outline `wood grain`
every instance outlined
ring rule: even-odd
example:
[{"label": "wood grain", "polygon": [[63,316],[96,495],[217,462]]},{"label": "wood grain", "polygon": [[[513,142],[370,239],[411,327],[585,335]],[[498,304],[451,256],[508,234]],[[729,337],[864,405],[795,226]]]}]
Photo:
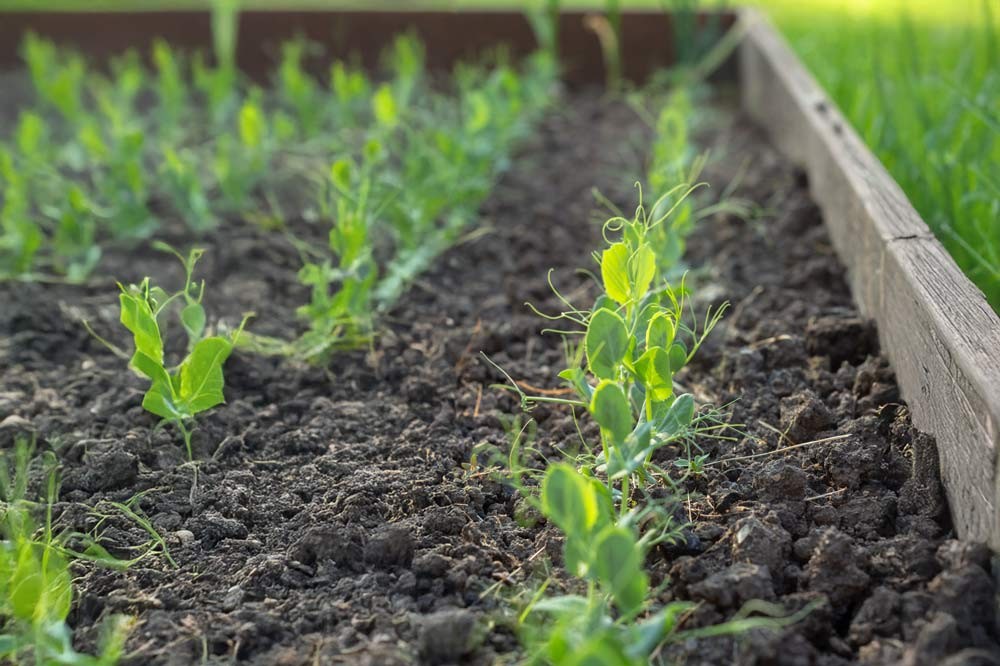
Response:
[{"label": "wood grain", "polygon": [[916,425],[937,438],[943,480],[949,495],[954,526],[961,537],[990,543],[994,549],[1000,549],[1000,490],[997,473],[998,427],[1000,423],[1000,319],[935,238],[901,190],[765,18],[755,11],[742,14],[748,30],[740,51],[742,103],[747,112],[768,131],[775,145],[808,173],[812,195],[821,208],[832,240],[848,271],[851,288],[862,312],[877,322],[882,346],[893,366]]}]

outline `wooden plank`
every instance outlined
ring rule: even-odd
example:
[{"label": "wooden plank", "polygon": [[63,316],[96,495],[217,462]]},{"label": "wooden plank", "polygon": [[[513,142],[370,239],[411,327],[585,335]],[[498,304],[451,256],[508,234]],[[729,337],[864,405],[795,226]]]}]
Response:
[{"label": "wooden plank", "polygon": [[998,428],[1000,424],[1000,319],[930,231],[901,190],[767,20],[756,11],[746,11],[741,18],[748,23],[746,37],[740,48],[742,103],[747,112],[768,131],[775,145],[808,173],[812,195],[821,208],[833,242],[848,271],[851,288],[862,312],[877,322],[882,346],[893,366],[916,425],[937,438],[943,480],[949,495],[954,526],[961,537],[990,543],[994,549],[1000,549],[1000,489],[997,472]]}]

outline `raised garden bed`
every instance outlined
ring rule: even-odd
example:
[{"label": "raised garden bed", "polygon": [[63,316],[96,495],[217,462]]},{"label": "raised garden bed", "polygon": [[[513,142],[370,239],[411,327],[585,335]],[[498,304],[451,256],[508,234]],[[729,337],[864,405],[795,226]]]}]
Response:
[{"label": "raised garden bed", "polygon": [[[118,295],[104,283],[76,286],[8,282],[0,285],[4,414],[59,448],[64,474],[56,515],[81,532],[95,528],[87,509],[137,497],[179,567],[151,557],[121,572],[81,565],[71,625],[81,648],[93,647],[102,617],[119,612],[138,619],[129,639],[130,663],[503,663],[522,659],[512,611],[549,575],[557,588],[574,584],[547,563],[561,562],[561,533],[538,518],[489,468],[484,445],[506,448],[518,401],[493,386],[504,379],[477,355],[483,351],[521,384],[551,391],[565,351],[523,303],[551,312],[562,308],[544,279],[552,268],[562,292],[590,302],[594,283],[575,274],[601,245],[592,187],[626,212],[636,204],[632,178],[642,172],[651,130],[629,106],[588,85],[603,79],[596,42],[572,13],[561,22],[577,85],[558,99],[480,210],[482,232],[446,252],[392,310],[370,350],[336,355],[327,368],[236,352],[226,364],[226,403],[201,420],[194,437],[196,476],[171,430],[154,430],[156,419],[140,407],[146,383],[121,373],[119,361],[78,323],[85,316],[103,331],[114,331]],[[677,381],[701,403],[724,405],[744,431],[732,440],[700,440],[708,459],[701,473],[685,478],[675,512],[684,538],[652,548],[646,562],[659,604],[681,599],[701,602],[683,621],[689,630],[727,620],[748,600],[774,601],[791,614],[820,601],[803,620],[782,629],[689,639],[656,652],[661,663],[986,663],[997,650],[995,599],[987,542],[994,533],[996,406],[997,319],[919,223],[891,182],[767,26],[754,19],[739,54],[741,106],[716,93],[698,142],[714,155],[704,175],[718,193],[736,181],[736,194],[764,211],[757,217],[716,216],[699,224],[687,242],[699,308],[729,300],[733,308]],[[198,269],[209,285],[206,309],[235,327],[245,310],[256,310],[269,335],[295,335],[295,307],[303,300],[295,246],[282,237],[231,219],[197,242],[208,250]],[[430,63],[444,64],[487,43],[506,41],[518,52],[530,48],[528,23],[513,14],[362,15],[246,15],[245,28],[275,30],[241,42],[256,51],[306,25],[312,38],[325,38],[327,26],[358,26],[340,46],[370,54],[404,24],[426,37]],[[650,49],[664,32],[662,16],[635,14],[625,20],[625,71],[641,78],[669,59],[670,48]],[[100,272],[129,283],[151,274],[171,285],[184,280],[176,260],[157,251],[108,251]],[[534,408],[538,450],[551,453],[580,442],[576,419],[565,406],[544,404]],[[101,525],[101,543],[116,555],[148,541],[149,534],[119,514]],[[107,17],[50,17],[52,34],[85,45],[114,23]],[[132,35],[181,37],[181,17],[141,15]],[[47,29],[36,16],[6,16],[0,43],[18,43],[23,26]],[[288,220],[296,236],[323,242],[311,223]],[[673,446],[656,454],[669,466],[685,452]],[[191,46],[209,38],[203,28],[184,33]],[[583,436],[596,442],[597,426],[583,419]],[[179,248],[192,242],[180,231],[167,239]]]}]

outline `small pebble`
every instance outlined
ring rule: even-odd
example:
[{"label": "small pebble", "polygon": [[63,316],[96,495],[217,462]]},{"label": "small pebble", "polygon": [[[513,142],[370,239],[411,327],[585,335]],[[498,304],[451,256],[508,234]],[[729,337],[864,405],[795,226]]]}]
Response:
[{"label": "small pebble", "polygon": [[178,541],[183,545],[188,545],[194,542],[195,538],[194,533],[189,530],[178,530],[173,533],[174,538]]}]

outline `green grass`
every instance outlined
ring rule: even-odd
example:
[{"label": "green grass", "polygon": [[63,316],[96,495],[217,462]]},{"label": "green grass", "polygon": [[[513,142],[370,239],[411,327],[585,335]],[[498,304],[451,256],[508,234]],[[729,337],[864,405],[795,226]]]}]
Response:
[{"label": "green grass", "polygon": [[[1000,309],[1000,178],[994,165],[1000,162],[1000,114],[996,104],[1000,91],[1000,8],[991,0],[758,0],[754,2],[769,12],[793,46],[907,194],[912,203],[995,308]],[[244,6],[253,8],[324,7],[439,7],[460,9],[475,7],[521,7],[541,0],[324,0],[245,0]],[[72,9],[154,9],[205,7],[205,0],[0,0],[0,10],[33,8]],[[603,0],[563,0],[564,7],[601,7]],[[664,0],[625,0],[630,7],[661,7]]]},{"label": "green grass", "polygon": [[[993,308],[1000,310],[1000,177],[996,165],[1000,163],[1000,40],[1000,5],[990,15],[988,1],[969,0],[951,3],[910,2],[903,13],[895,2],[843,2],[847,9],[820,18],[790,5],[774,9],[775,20],[801,57],[903,189],[912,203],[966,273],[983,291]],[[784,0],[769,0],[772,5],[784,5]]]}]

